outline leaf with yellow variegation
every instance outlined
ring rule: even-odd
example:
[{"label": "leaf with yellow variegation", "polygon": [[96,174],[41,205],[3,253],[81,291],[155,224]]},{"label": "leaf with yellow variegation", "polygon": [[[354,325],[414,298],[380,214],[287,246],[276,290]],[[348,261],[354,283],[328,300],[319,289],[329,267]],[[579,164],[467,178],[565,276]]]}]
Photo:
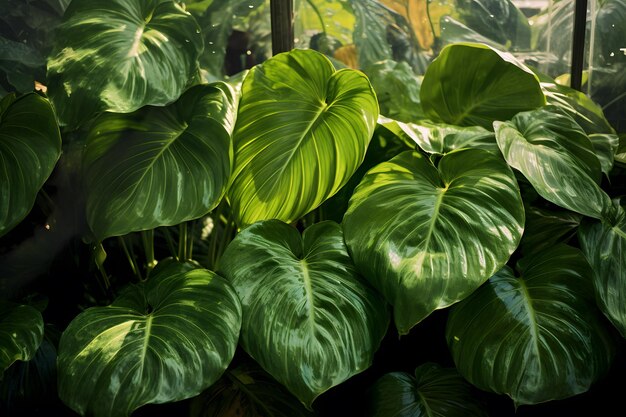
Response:
[{"label": "leaf with yellow variegation", "polygon": [[435,36],[439,36],[440,32],[440,27],[439,23],[441,16],[453,14],[453,7],[447,1],[441,2],[433,2],[429,4],[427,0],[381,0],[381,3],[393,10],[406,19],[412,30],[419,45],[420,49],[427,51],[431,49],[434,42]]}]

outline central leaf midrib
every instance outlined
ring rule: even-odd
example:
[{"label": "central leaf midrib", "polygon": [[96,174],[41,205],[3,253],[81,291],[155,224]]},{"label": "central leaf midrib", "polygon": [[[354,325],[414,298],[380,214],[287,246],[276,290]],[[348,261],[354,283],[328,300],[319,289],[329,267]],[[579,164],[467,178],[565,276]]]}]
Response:
[{"label": "central leaf midrib", "polygon": [[162,156],[180,137],[186,130],[189,124],[184,123],[182,130],[174,135],[158,153],[153,157],[147,159],[151,159],[147,166],[143,171],[140,177],[134,184],[131,189],[130,194],[134,194],[139,186],[143,181],[148,172],[150,172],[155,164]]},{"label": "central leaf midrib", "polygon": [[296,153],[300,148],[310,132],[316,124],[320,118],[322,114],[330,108],[332,104],[328,104],[323,101],[321,107],[317,111],[315,115],[304,130],[298,139],[296,144],[286,158],[280,169],[274,177],[278,179],[282,176],[285,170],[290,164],[293,158]]},{"label": "central leaf midrib", "polygon": [[315,325],[315,311],[313,291],[311,280],[306,259],[300,260],[300,266],[301,266],[305,292],[307,299],[308,312],[307,319],[308,324],[313,328]]},{"label": "central leaf midrib", "polygon": [[141,366],[141,370],[140,374],[143,375],[143,372],[145,364],[145,360],[151,334],[151,330],[153,318],[153,314],[149,314],[146,319],[146,324],[144,330],[144,335],[140,359]]},{"label": "central leaf midrib", "polygon": [[425,259],[425,254],[429,247],[432,236],[434,232],[436,222],[437,222],[443,198],[444,194],[448,189],[448,185],[446,185],[445,188],[437,188],[437,195],[428,227],[422,246],[423,250],[422,252],[423,256],[420,256],[418,260],[418,270],[422,271],[421,268]]},{"label": "central leaf midrib", "polygon": [[524,306],[528,314],[529,322],[529,331],[531,338],[533,342],[534,351],[538,361],[541,361],[539,346],[539,337],[538,326],[536,318],[536,313],[531,301],[530,295],[526,284],[523,278],[519,278],[518,281],[521,294],[523,300]]}]

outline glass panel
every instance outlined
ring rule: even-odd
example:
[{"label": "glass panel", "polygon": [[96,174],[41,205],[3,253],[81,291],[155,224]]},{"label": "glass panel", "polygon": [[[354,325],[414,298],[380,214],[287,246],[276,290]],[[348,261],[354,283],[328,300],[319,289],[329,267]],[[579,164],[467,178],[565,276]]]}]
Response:
[{"label": "glass panel", "polygon": [[457,42],[482,42],[501,50],[510,52],[535,69],[554,77],[569,73],[570,69],[573,22],[574,0],[346,0],[295,0],[295,23],[296,47],[316,49],[349,66],[366,70],[369,65],[381,60],[391,59],[408,63],[417,74],[423,74],[428,64],[446,44]]},{"label": "glass panel", "polygon": [[602,106],[606,116],[616,130],[621,133],[626,132],[626,0],[589,0],[588,15],[589,21],[587,35],[588,42],[586,51],[587,73],[583,80],[583,89],[592,99]]},{"label": "glass panel", "polygon": [[193,0],[185,2],[186,9],[195,16],[205,37],[205,49],[200,59],[200,63],[203,76],[209,82],[222,79],[226,76],[234,75],[263,61],[271,55],[271,41],[270,0]]}]

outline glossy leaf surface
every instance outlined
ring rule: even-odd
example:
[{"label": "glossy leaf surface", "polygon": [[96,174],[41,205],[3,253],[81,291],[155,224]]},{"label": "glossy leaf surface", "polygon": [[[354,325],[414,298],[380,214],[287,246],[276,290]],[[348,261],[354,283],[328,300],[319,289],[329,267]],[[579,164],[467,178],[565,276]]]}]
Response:
[{"label": "glossy leaf surface", "polygon": [[619,137],[615,134],[590,134],[589,137],[597,157],[600,162],[602,172],[608,176],[613,166],[615,155],[619,146]]},{"label": "glossy leaf surface", "polygon": [[197,71],[197,59],[203,48],[203,41],[196,20],[176,2],[160,0],[74,0],[65,12],[64,19],[56,33],[55,45],[48,63],[49,94],[62,122],[74,126],[87,119],[95,112],[108,111],[123,113],[132,112],[145,105],[164,105],[172,102],[178,98]]},{"label": "glossy leaf surface", "polygon": [[547,200],[564,208],[595,218],[601,218],[610,207],[610,199],[596,183],[600,179],[601,167],[590,140],[582,129],[572,118],[561,112],[555,107],[549,106],[535,111],[520,113],[509,122],[495,122],[496,140],[507,162],[514,168],[520,171],[533,186],[537,193]]},{"label": "glossy leaf surface", "polygon": [[274,57],[251,70],[243,83],[241,100],[234,135],[235,157],[235,170],[228,195],[238,223],[243,226],[259,220],[276,218],[288,222],[296,220],[325,201],[342,187],[362,162],[376,123],[378,108],[376,97],[366,77],[360,72],[348,69],[335,71],[330,61],[318,52],[307,50],[295,50]]},{"label": "glossy leaf surface", "polygon": [[194,399],[191,406],[190,417],[222,417],[226,416],[249,417],[309,417],[313,415],[302,404],[281,385],[265,372],[256,364],[244,364],[226,372],[223,377],[200,396]]},{"label": "glossy leaf surface", "polygon": [[5,96],[0,103],[0,236],[5,234],[22,220],[32,209],[37,194],[52,172],[61,154],[61,138],[54,113],[49,101],[34,93],[30,93],[17,98],[13,94]]},{"label": "glossy leaf surface", "polygon": [[379,123],[398,136],[402,138],[406,137],[417,145],[423,151],[430,154],[447,154],[457,149],[472,148],[483,149],[492,152],[500,153],[496,142],[494,133],[478,126],[462,127],[443,124],[436,124],[425,121],[417,123],[404,123],[388,119],[379,120]]},{"label": "glossy leaf surface", "polygon": [[396,326],[401,334],[407,334],[409,329],[437,309],[444,308],[459,301],[471,293],[503,266],[517,246],[523,231],[524,211],[518,186],[513,173],[501,157],[486,151],[470,149],[453,152],[443,157],[436,168],[425,156],[415,152],[405,152],[369,171],[354,192],[343,222],[346,243],[356,266],[393,306]]},{"label": "glossy leaf surface", "polygon": [[43,320],[40,312],[31,306],[17,304],[2,300],[0,303],[0,377],[7,368],[16,361],[27,361],[33,358],[43,339],[44,327]]},{"label": "glossy leaf surface", "polygon": [[545,97],[541,89],[537,76],[508,53],[498,51],[486,45],[469,43],[458,43],[446,46],[428,68],[425,74],[420,91],[421,100],[424,111],[431,119],[455,125],[470,126],[476,125],[491,129],[493,120],[508,120],[519,112],[537,108],[545,104]]},{"label": "glossy leaf surface", "polygon": [[212,272],[191,265],[164,261],[160,264],[145,284],[130,286],[108,307],[91,307],[75,317],[61,337],[58,360],[59,384],[59,397],[71,408],[83,415],[106,416],[129,416],[136,408],[149,403],[163,403],[193,397],[218,380],[232,359],[237,343],[241,322],[241,307],[236,294],[227,281]]},{"label": "glossy leaf surface", "polygon": [[172,225],[203,216],[218,204],[228,183],[232,160],[231,134],[236,116],[236,92],[224,83],[192,87],[175,103],[166,107],[146,107],[132,114],[104,114],[95,121],[88,136],[84,160],[87,189],[87,217],[90,227],[98,239],[166,225]]},{"label": "glossy leaf surface", "polygon": [[598,303],[604,313],[620,332],[622,336],[626,338],[626,212],[622,207],[618,212],[618,218],[614,225],[607,222],[586,222],[580,227],[578,235],[582,250],[592,266],[594,279],[594,286]]},{"label": "glossy leaf surface", "polygon": [[370,408],[367,415],[373,417],[487,417],[487,412],[481,408],[479,401],[472,391],[472,387],[458,373],[455,369],[447,369],[433,363],[426,363],[416,368],[415,376],[402,372],[388,373],[378,380],[370,390]]},{"label": "glossy leaf surface", "polygon": [[255,223],[243,230],[228,247],[221,260],[220,270],[233,284],[242,302],[243,318],[241,345],[261,366],[309,407],[318,395],[369,367],[388,325],[388,315],[384,301],[356,272],[345,246],[340,226],[333,222],[322,222],[309,227],[301,236],[295,228],[276,220]]},{"label": "glossy leaf surface", "polygon": [[457,369],[469,381],[481,389],[509,395],[517,405],[532,404],[569,397],[587,391],[592,383],[608,370],[613,354],[613,342],[594,305],[591,284],[592,269],[578,249],[558,244],[530,257],[522,258],[518,264],[519,276],[509,267],[505,267],[473,294],[451,310],[446,331],[446,337]]}]

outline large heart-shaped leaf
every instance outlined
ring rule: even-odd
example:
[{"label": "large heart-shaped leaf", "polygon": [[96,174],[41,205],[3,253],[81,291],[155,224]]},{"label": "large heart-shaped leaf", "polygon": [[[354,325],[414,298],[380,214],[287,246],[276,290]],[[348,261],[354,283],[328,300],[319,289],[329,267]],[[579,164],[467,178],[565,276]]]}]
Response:
[{"label": "large heart-shaped leaf", "polygon": [[207,269],[195,269],[194,265],[162,261],[147,282],[127,288],[114,303],[106,307],[91,307],[75,317],[61,337],[58,360],[59,384],[59,395],[66,404],[82,415],[107,416],[129,416],[136,408],[149,403],[161,403],[185,399],[197,395],[220,377],[232,359],[237,344],[241,322],[241,307],[236,294],[227,281]]},{"label": "large heart-shaped leaf", "polygon": [[446,46],[428,68],[423,79],[420,94],[423,109],[427,116],[435,120],[457,125],[469,126],[476,125],[491,129],[493,121],[509,119],[519,112],[537,108],[545,104],[545,98],[537,76],[529,69],[514,58],[511,54],[499,51],[486,45],[469,43],[459,43]]},{"label": "large heart-shaped leaf", "polygon": [[375,95],[366,77],[360,72],[348,69],[335,71],[330,61],[321,54],[311,50],[295,50],[274,57],[251,70],[243,84],[238,116],[234,134],[235,156],[235,168],[229,198],[238,223],[243,226],[259,220],[276,218],[288,222],[296,220],[325,201],[342,187],[362,162],[376,123],[378,107]]},{"label": "large heart-shaped leaf", "polygon": [[231,281],[241,299],[243,310],[241,345],[261,366],[309,407],[318,395],[370,366],[373,356],[387,330],[388,316],[384,301],[356,272],[345,246],[340,226],[333,222],[320,222],[306,229],[301,237],[296,229],[275,219],[256,223],[243,230],[228,247],[221,260],[221,270]]},{"label": "large heart-shaped leaf", "polygon": [[442,157],[437,168],[424,156],[416,152],[405,152],[369,171],[354,192],[343,222],[346,242],[356,266],[394,307],[395,324],[402,335],[433,311],[446,307],[466,297],[504,265],[519,243],[523,231],[524,211],[519,189],[512,171],[500,156],[483,150],[471,149],[452,152]]},{"label": "large heart-shaped leaf", "polygon": [[6,233],[23,219],[30,211],[34,204],[37,193],[50,175],[60,156],[61,150],[61,138],[54,113],[48,101],[35,93],[29,93],[18,98],[14,95],[9,95],[0,101],[0,236]]},{"label": "large heart-shaped leaf", "polygon": [[610,199],[596,183],[601,177],[601,167],[591,142],[580,126],[569,116],[552,105],[538,110],[518,114],[510,122],[495,122],[496,140],[505,158],[510,165],[521,172],[533,186],[539,195],[551,202],[567,209],[592,217],[601,218],[611,206]]},{"label": "large heart-shaped leaf", "polygon": [[178,223],[203,216],[218,204],[224,193],[229,179],[232,157],[231,133],[235,119],[236,101],[234,89],[223,83],[192,87],[175,103],[166,107],[146,107],[131,114],[104,113],[94,122],[88,136],[84,160],[87,189],[87,220],[97,239]]},{"label": "large heart-shaped leaf", "polygon": [[464,377],[481,389],[509,395],[517,405],[530,404],[569,397],[587,391],[592,383],[607,371],[613,355],[613,342],[594,305],[591,284],[592,269],[578,249],[562,245],[558,245],[529,257],[522,258],[518,264],[519,278],[509,266],[502,269],[472,295],[451,310],[445,335],[457,368]]},{"label": "large heart-shaped leaf", "polygon": [[488,417],[487,413],[481,406],[480,402],[472,391],[472,387],[458,373],[455,369],[447,369],[433,363],[426,363],[416,368],[415,376],[402,372],[395,372],[387,374],[378,380],[370,390],[368,416],[377,417]]},{"label": "large heart-shaped leaf", "polygon": [[43,338],[44,326],[42,317],[40,312],[31,306],[17,304],[5,301],[0,301],[0,378],[2,377],[2,373],[13,363],[18,360],[27,361],[31,359],[35,354]]},{"label": "large heart-shaped leaf", "polygon": [[244,364],[226,372],[223,377],[200,396],[193,400],[190,409],[190,417],[223,417],[227,416],[248,417],[309,417],[313,415],[296,398],[257,365],[244,363]]},{"label": "large heart-shaped leaf", "polygon": [[621,207],[618,211],[618,219],[612,224],[605,222],[584,222],[579,229],[578,237],[583,251],[592,266],[594,279],[594,285],[598,303],[604,313],[620,332],[626,338],[626,211]]},{"label": "large heart-shaped leaf", "polygon": [[132,112],[145,105],[165,105],[177,99],[197,71],[197,59],[203,48],[203,42],[197,22],[178,2],[163,0],[73,0],[64,15],[64,20],[57,30],[54,48],[48,63],[49,93],[62,122],[73,126],[83,121],[97,111]]}]

